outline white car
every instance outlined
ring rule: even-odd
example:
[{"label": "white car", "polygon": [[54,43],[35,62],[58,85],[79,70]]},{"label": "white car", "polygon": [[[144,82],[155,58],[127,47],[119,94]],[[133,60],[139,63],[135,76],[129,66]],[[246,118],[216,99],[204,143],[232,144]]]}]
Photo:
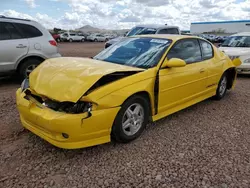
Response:
[{"label": "white car", "polygon": [[47,29],[37,22],[31,20],[14,18],[6,17],[0,15],[0,76],[9,75],[13,73],[17,73],[23,77],[23,78],[28,77],[31,72],[41,63],[46,59],[59,57],[61,56],[58,52],[57,43]]},{"label": "white car", "polygon": [[238,33],[233,35],[229,37],[221,44],[219,49],[223,51],[232,59],[239,57],[242,63],[237,69],[238,71],[238,73],[250,73],[250,32],[241,32],[243,33]]},{"label": "white car", "polygon": [[90,41],[99,42],[103,42],[108,41],[108,38],[101,34],[93,34],[89,36],[86,38]]},{"label": "white car", "polygon": [[84,42],[85,41],[85,37],[81,34],[75,33],[66,32],[62,34],[61,33],[60,37],[62,41],[67,41],[71,42],[78,41]]}]

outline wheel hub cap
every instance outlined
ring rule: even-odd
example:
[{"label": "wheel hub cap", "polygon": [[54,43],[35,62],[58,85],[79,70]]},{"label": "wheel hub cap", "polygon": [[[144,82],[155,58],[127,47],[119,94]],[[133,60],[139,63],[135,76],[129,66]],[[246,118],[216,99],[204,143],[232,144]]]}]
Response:
[{"label": "wheel hub cap", "polygon": [[140,104],[136,103],[128,107],[124,114],[122,121],[122,126],[123,130],[126,135],[131,136],[137,133],[141,127],[143,123],[144,119],[144,110],[142,106]]}]

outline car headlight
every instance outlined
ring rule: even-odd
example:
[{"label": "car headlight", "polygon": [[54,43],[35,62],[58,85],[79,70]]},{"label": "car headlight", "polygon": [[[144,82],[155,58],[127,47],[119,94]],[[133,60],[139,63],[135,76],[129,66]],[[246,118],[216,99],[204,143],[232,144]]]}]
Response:
[{"label": "car headlight", "polygon": [[250,58],[245,60],[244,59],[244,63],[250,63]]},{"label": "car headlight", "polygon": [[21,85],[21,87],[22,93],[25,89],[29,88],[29,80],[28,79],[24,79]]}]

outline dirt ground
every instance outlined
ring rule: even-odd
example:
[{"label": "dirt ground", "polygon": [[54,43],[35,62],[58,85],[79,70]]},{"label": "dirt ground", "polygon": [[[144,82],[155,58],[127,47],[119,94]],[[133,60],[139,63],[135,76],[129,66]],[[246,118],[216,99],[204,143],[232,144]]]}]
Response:
[{"label": "dirt ground", "polygon": [[[14,78],[0,79],[0,181],[0,188],[29,187],[47,188],[116,187],[204,187],[223,188],[250,187],[250,98],[250,76],[239,76],[235,90],[228,92],[224,99],[220,101],[209,99],[172,115],[148,126],[140,138],[129,144],[117,144],[111,143],[85,149],[71,150],[58,149],[29,132],[22,129],[15,103],[15,92],[21,82]],[[58,50],[65,56],[93,56],[103,48],[104,43],[61,43]]]}]

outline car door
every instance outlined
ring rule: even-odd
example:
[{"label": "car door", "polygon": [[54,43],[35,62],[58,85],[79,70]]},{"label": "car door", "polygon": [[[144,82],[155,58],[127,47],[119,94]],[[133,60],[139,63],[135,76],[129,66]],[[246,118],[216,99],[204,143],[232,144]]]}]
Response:
[{"label": "car door", "polygon": [[183,60],[187,63],[185,67],[177,67],[162,69],[160,69],[159,74],[159,93],[158,112],[160,113],[170,109],[187,102],[202,95],[206,87],[207,72],[207,68],[208,64],[202,61],[202,56],[200,47],[199,43],[197,39],[183,39],[176,42],[173,46],[169,51],[167,55],[168,59],[174,58],[178,58]]},{"label": "car door", "polygon": [[5,72],[10,71],[15,69],[15,65],[20,58],[24,56],[28,53],[29,45],[28,40],[22,36],[22,35],[18,30],[12,23],[8,22],[0,22],[0,72]]},{"label": "car door", "polygon": [[203,62],[208,64],[208,76],[207,80],[206,85],[207,90],[213,89],[217,87],[218,82],[220,79],[222,73],[222,69],[223,65],[224,62],[219,60],[214,57],[214,50],[211,44],[208,42],[204,40],[199,39],[200,46],[201,46]]}]

